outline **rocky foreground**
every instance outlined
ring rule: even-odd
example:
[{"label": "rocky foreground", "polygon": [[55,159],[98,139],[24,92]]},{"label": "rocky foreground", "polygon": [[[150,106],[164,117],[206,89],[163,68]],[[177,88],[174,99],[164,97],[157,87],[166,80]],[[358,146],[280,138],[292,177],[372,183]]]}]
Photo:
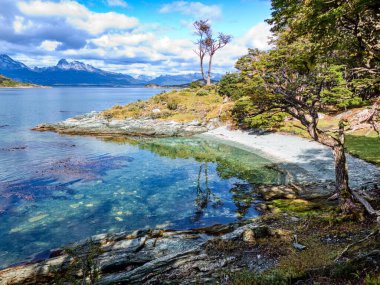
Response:
[{"label": "rocky foreground", "polygon": [[161,137],[170,137],[189,136],[206,132],[219,126],[217,121],[200,122],[195,120],[190,122],[180,122],[170,121],[148,118],[131,118],[123,120],[114,119],[110,119],[97,112],[90,113],[70,118],[64,121],[53,124],[46,123],[37,126],[32,130],[41,131],[52,131],[63,134],[104,136],[113,135],[138,136]]},{"label": "rocky foreground", "polygon": [[[244,262],[257,270],[263,270],[273,265],[273,260],[262,255],[258,256],[259,251],[250,247],[254,240],[272,234],[271,230],[267,227],[253,223],[245,226],[232,225],[218,226],[212,228],[194,231],[172,231],[154,230],[138,231],[128,234],[122,234],[110,236],[104,235],[95,236],[91,240],[79,243],[73,246],[79,252],[77,256],[68,254],[63,250],[53,250],[46,261],[17,266],[0,272],[0,284],[51,284],[58,279],[66,281],[73,277],[77,280],[82,280],[83,268],[73,266],[75,259],[82,258],[88,262],[93,262],[100,276],[96,284],[160,284],[173,282],[171,284],[201,282],[201,284],[214,279],[221,274],[218,270]],[[243,247],[240,254],[229,254],[221,256],[214,246],[215,241],[211,241],[217,234],[220,246],[226,245],[233,240],[242,240]],[[80,257],[80,249],[91,246],[98,251],[99,255],[92,257],[87,254]]]},{"label": "rocky foreground", "polygon": [[[264,202],[257,206],[265,215],[254,220],[248,220],[226,225],[216,225],[211,227],[184,231],[166,230],[139,230],[132,232],[108,235],[102,234],[66,247],[36,255],[31,261],[19,264],[0,271],[0,284],[171,284],[294,284],[313,284],[320,281],[326,282],[318,284],[347,284],[347,281],[356,278],[352,284],[361,284],[367,273],[374,273],[380,259],[380,240],[375,232],[368,236],[374,225],[371,221],[364,223],[352,223],[351,219],[346,220],[336,214],[336,202],[326,200],[326,192],[322,191],[315,197],[315,191],[309,191],[298,186],[286,186],[272,185],[257,189]],[[352,272],[364,272],[355,276],[344,273],[348,270]],[[352,243],[357,246],[351,248]]]}]

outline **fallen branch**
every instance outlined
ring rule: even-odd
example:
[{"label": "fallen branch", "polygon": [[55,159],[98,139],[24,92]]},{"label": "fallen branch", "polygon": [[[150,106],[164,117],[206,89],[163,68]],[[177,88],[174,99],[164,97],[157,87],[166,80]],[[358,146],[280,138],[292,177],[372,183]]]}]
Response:
[{"label": "fallen branch", "polygon": [[335,262],[338,262],[340,258],[342,258],[345,253],[352,247],[359,244],[364,242],[371,238],[373,236],[377,235],[379,233],[379,229],[376,229],[376,230],[372,232],[368,235],[362,239],[353,243],[349,244],[341,253],[335,260]]},{"label": "fallen branch", "polygon": [[380,228],[380,211],[376,211],[367,200],[363,197],[357,192],[353,190],[352,193],[356,200],[362,204],[367,212],[372,216],[375,216],[376,218],[376,220]]}]

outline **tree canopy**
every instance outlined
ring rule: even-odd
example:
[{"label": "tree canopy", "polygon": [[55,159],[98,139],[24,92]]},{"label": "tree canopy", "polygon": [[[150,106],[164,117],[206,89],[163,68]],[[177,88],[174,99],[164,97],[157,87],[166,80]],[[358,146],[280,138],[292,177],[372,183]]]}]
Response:
[{"label": "tree canopy", "polygon": [[349,0],[345,1],[329,0],[272,0],[272,17],[267,20],[272,26],[274,48],[268,51],[260,51],[256,49],[250,49],[247,54],[239,59],[235,65],[239,73],[226,75],[221,81],[219,93],[237,100],[232,114],[238,122],[253,127],[261,126],[270,127],[283,122],[285,116],[290,116],[298,120],[308,132],[311,138],[333,149],[335,159],[336,189],[340,195],[342,210],[351,211],[356,208],[349,184],[344,147],[344,131],[346,122],[341,121],[336,132],[323,131],[318,126],[320,112],[334,112],[371,103],[374,98],[378,98],[380,94],[380,20],[380,2],[370,0]]}]

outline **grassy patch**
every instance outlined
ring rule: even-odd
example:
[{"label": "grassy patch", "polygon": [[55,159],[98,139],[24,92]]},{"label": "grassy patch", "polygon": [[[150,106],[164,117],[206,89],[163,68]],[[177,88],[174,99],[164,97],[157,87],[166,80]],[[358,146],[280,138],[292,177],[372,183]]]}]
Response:
[{"label": "grassy patch", "polygon": [[269,206],[275,207],[281,211],[279,212],[285,212],[293,214],[297,214],[301,216],[305,216],[318,213],[316,212],[321,209],[321,205],[306,200],[300,199],[289,200],[285,199],[279,199],[271,201],[268,206],[271,207]]},{"label": "grassy patch", "polygon": [[346,135],[346,148],[351,154],[360,158],[380,165],[380,137],[372,136],[366,136]]},{"label": "grassy patch", "polygon": [[146,101],[140,101],[123,106],[117,105],[110,109],[103,112],[104,117],[119,119],[136,118],[152,118],[164,120],[173,120],[179,122],[189,122],[194,120],[201,121],[206,121],[216,117],[226,121],[229,117],[229,112],[232,105],[230,104],[223,104],[223,98],[217,94],[215,88],[204,88],[193,89],[173,90],[169,92],[162,93],[155,96]]},{"label": "grassy patch", "polygon": [[36,85],[25,83],[21,83],[8,78],[1,75],[0,76],[0,87],[15,87],[30,86],[34,86]]},{"label": "grassy patch", "polygon": [[[380,139],[375,132],[369,132],[365,130],[358,130],[352,133],[346,135],[346,150],[351,154],[364,160],[380,165]],[[310,139],[310,137],[308,133],[299,121],[293,120],[283,123],[285,124],[276,130],[278,131],[288,133],[302,137]],[[327,131],[328,130],[336,129],[338,125],[338,120],[334,117],[326,116],[319,121],[318,127],[323,130]]]}]

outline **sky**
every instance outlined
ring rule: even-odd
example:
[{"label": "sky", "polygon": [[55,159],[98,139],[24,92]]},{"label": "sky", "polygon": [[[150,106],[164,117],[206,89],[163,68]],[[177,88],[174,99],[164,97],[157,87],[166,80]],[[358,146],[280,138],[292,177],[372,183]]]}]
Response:
[{"label": "sky", "polygon": [[150,75],[194,73],[199,71],[197,56],[193,51],[196,38],[192,24],[195,20],[208,19],[215,34],[221,32],[232,35],[232,42],[215,55],[213,71],[219,73],[233,70],[234,64],[238,58],[246,53],[248,48],[268,49],[269,26],[264,22],[270,15],[270,1],[262,0],[179,1],[163,0],[154,1],[120,0],[0,0],[0,54],[7,54],[16,60],[19,60],[32,67],[37,66],[41,67],[55,65],[59,59],[78,60],[108,71],[137,75]]}]

